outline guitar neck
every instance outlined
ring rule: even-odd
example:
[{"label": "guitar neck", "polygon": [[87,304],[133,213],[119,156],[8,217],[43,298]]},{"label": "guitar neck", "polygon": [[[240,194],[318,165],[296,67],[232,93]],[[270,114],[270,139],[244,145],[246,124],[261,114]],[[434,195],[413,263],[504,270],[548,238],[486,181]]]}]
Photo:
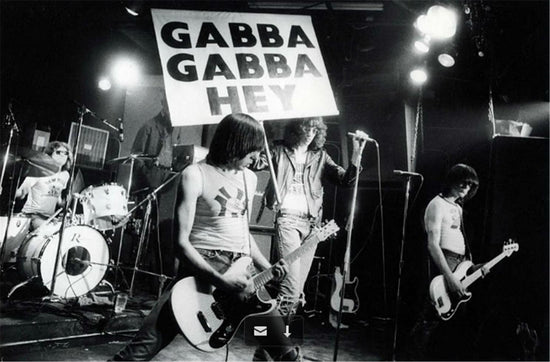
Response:
[{"label": "guitar neck", "polygon": [[[318,240],[317,235],[311,235],[300,247],[289,254],[284,259],[287,264],[291,264],[303,256],[309,249],[317,244]],[[272,267],[259,273],[253,277],[254,289],[255,291],[261,288],[267,283],[273,279],[273,275],[272,271],[273,267]]]},{"label": "guitar neck", "polygon": [[[478,278],[482,276],[481,268],[480,268],[473,273],[467,276],[462,283],[465,288],[469,287],[471,284],[475,282]],[[503,252],[485,264],[485,267],[489,270],[492,268],[499,262],[506,257],[506,253]]]}]

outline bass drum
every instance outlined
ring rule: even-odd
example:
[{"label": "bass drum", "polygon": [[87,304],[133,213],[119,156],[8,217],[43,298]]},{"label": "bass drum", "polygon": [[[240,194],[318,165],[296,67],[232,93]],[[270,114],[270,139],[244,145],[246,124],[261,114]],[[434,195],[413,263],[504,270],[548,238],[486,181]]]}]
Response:
[{"label": "bass drum", "polygon": [[[57,269],[57,277],[55,281],[53,293],[64,298],[80,297],[93,289],[102,281],[107,269],[109,260],[109,250],[105,240],[101,233],[91,227],[85,225],[65,226],[61,251]],[[23,278],[40,278],[44,286],[51,291],[54,268],[59,242],[59,234],[60,223],[54,232],[50,229],[39,234],[31,234],[29,238],[25,240],[19,249],[17,259],[17,269]]]}]

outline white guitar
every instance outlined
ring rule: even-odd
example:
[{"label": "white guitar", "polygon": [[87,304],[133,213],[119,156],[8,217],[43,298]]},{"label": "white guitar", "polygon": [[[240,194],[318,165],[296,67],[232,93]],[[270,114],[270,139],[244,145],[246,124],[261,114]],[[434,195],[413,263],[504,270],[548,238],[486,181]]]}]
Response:
[{"label": "white guitar", "polygon": [[[249,316],[266,314],[272,311],[276,305],[276,301],[271,299],[264,287],[266,283],[273,279],[272,267],[252,277],[253,290],[246,290],[237,294],[227,293],[210,285],[194,277],[184,278],[176,283],[171,292],[171,305],[176,320],[183,334],[192,346],[202,351],[211,352],[224,346],[230,341],[244,319]],[[297,260],[307,251],[339,230],[338,225],[332,220],[308,237],[302,245],[284,258],[287,264],[291,264]],[[250,269],[252,261],[251,257],[241,257],[227,270],[226,274],[236,273],[240,274]]]},{"label": "white guitar", "polygon": [[[455,294],[451,294],[447,291],[447,287],[443,275],[438,275],[431,281],[429,289],[430,298],[440,318],[444,320],[448,320],[452,318],[461,303],[466,302],[471,299],[472,295],[469,291],[460,298]],[[472,261],[466,260],[459,264],[453,274],[459,279],[461,283],[466,289],[473,283],[482,276],[481,268],[468,275],[468,271],[473,265]],[[510,256],[514,252],[519,250],[519,245],[511,239],[504,244],[502,252],[490,261],[485,264],[486,268],[490,269],[506,257]]]}]

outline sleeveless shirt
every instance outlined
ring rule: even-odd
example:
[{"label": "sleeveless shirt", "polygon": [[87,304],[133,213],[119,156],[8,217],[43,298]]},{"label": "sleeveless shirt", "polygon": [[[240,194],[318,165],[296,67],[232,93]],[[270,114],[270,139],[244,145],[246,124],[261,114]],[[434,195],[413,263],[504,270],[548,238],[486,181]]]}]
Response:
[{"label": "sleeveless shirt", "polygon": [[438,205],[443,211],[443,215],[441,225],[440,247],[442,248],[461,255],[465,255],[465,242],[463,234],[461,230],[462,209],[459,205],[446,200],[439,195],[431,200],[426,209],[424,217],[425,225],[427,225],[427,219],[428,211]]},{"label": "sleeveless shirt", "polygon": [[[231,172],[226,172],[203,161],[197,164],[202,176],[203,183],[202,194],[197,200],[195,217],[194,222],[189,238],[192,245],[197,248],[213,250],[224,250],[249,254],[249,233],[246,209],[246,203],[245,188],[248,192],[249,210],[252,205],[254,181],[255,174],[248,169]],[[246,188],[243,179],[243,172],[246,177]]]}]

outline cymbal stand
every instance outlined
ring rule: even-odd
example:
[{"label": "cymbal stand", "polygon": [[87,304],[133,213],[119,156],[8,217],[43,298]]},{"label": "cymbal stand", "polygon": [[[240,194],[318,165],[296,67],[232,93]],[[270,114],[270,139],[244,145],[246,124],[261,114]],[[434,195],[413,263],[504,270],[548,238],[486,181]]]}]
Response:
[{"label": "cymbal stand", "polygon": [[[57,248],[55,261],[52,276],[51,288],[49,297],[53,298],[57,276],[58,264],[60,260],[62,247],[67,214],[69,209],[68,206],[68,196],[64,201],[63,210],[63,214],[60,227],[59,234],[59,242]],[[78,154],[78,149],[80,142],[81,131],[83,122],[83,118],[86,113],[92,113],[86,107],[82,106],[78,108],[78,125],[76,133],[76,141],[74,146],[73,151],[74,158],[71,167],[69,180],[68,185],[69,189],[73,183]]]},{"label": "cymbal stand", "polygon": [[[144,236],[146,233],[146,228],[149,222],[149,217],[151,205],[151,200],[155,199],[158,192],[169,184],[180,175],[180,173],[176,173],[164,182],[154,190],[145,198],[132,208],[118,223],[126,222],[132,214],[146,202],[148,202],[146,213],[144,217],[142,233],[141,232],[140,239],[138,249],[138,253],[134,267],[132,269],[133,273],[130,288],[129,295],[132,296],[133,292],[133,285],[136,272],[140,272],[160,277],[161,282],[159,286],[159,297],[160,295],[165,281],[172,278],[165,275],[161,272],[161,274],[143,271],[138,268],[141,251],[143,247],[142,245],[145,239]],[[160,244],[160,239],[156,241]]]},{"label": "cymbal stand", "polygon": [[[127,205],[129,202],[132,184],[133,174],[135,163],[136,155],[130,155],[130,169],[127,188],[126,201]],[[124,233],[126,229],[126,224],[125,222],[121,229],[120,234],[119,242],[117,259],[116,264],[117,268],[120,266],[120,261],[122,253],[122,247],[123,243]],[[115,276],[114,285],[117,286],[118,276],[117,269],[115,271]]]},{"label": "cymbal stand", "polygon": [[[2,187],[9,156],[10,149],[12,146],[12,142],[17,141],[14,143],[15,155],[17,154],[18,145],[18,138],[15,137],[19,130],[14,115],[12,111],[12,106],[11,101],[8,107],[9,113],[5,118],[7,126],[11,126],[10,131],[8,142],[3,161],[2,170],[0,176],[0,195],[4,192]],[[4,235],[4,241],[0,247],[0,274],[4,273],[3,272],[3,264],[2,262],[5,251],[5,247],[7,239],[9,227],[11,220],[15,203],[15,194],[8,209],[8,212],[6,228]],[[15,174],[15,166],[14,164],[12,175],[12,181]],[[13,191],[12,187],[13,185],[13,181],[10,187],[10,197]],[[16,186],[20,183],[18,179]]]}]

